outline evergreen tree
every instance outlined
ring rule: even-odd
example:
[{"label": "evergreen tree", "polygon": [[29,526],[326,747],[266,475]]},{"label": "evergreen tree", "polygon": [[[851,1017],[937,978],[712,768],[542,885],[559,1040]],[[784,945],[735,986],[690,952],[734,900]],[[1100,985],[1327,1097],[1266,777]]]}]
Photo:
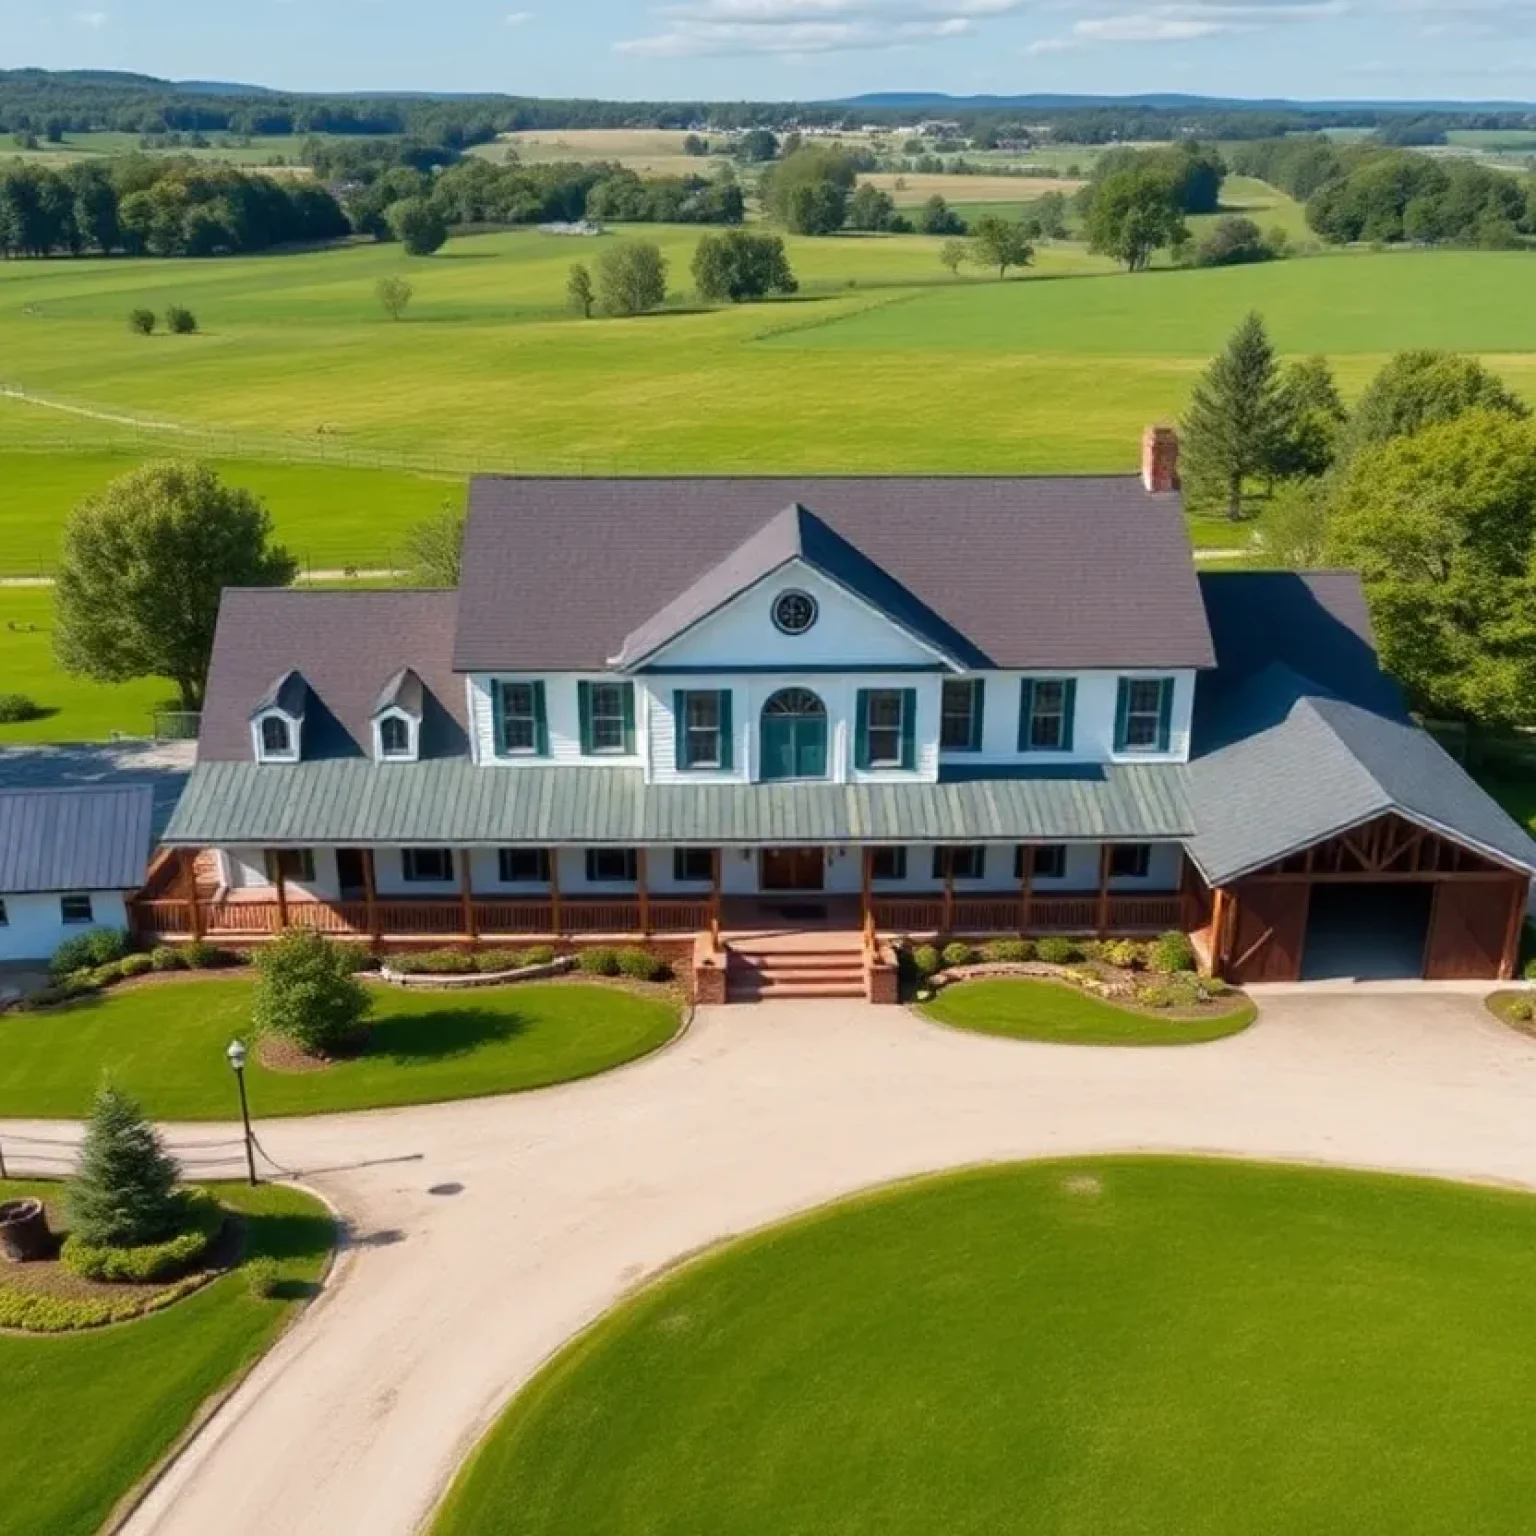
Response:
[{"label": "evergreen tree", "polygon": [[1281,427],[1283,406],[1275,356],[1261,317],[1251,312],[1238,326],[1224,352],[1216,357],[1197,385],[1181,428],[1185,447],[1184,471],[1192,502],[1224,500],[1228,516],[1235,521],[1242,517],[1244,484],[1249,477],[1272,471]]},{"label": "evergreen tree", "polygon": [[1288,364],[1281,377],[1279,393],[1279,425],[1272,471],[1280,479],[1316,478],[1328,472],[1337,455],[1340,436],[1347,414],[1327,360],[1317,355]]},{"label": "evergreen tree", "polygon": [[144,1117],[136,1101],[108,1083],[97,1093],[78,1168],[67,1186],[66,1206],[71,1236],[90,1246],[131,1247],[163,1241],[175,1235],[184,1221],[184,1204],[177,1191],[178,1166],[166,1153],[157,1133]]}]

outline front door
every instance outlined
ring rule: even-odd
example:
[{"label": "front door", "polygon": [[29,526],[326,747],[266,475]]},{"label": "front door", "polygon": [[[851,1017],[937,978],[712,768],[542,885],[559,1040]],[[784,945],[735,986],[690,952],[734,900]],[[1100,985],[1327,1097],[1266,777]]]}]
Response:
[{"label": "front door", "polygon": [[364,868],[364,854],[362,850],[345,848],[336,850],[336,859],[339,895],[344,900],[362,899],[366,893],[366,878]]},{"label": "front door", "polygon": [[824,886],[824,853],[820,847],[763,849],[761,855],[761,889],[766,892],[799,891],[821,891]]}]

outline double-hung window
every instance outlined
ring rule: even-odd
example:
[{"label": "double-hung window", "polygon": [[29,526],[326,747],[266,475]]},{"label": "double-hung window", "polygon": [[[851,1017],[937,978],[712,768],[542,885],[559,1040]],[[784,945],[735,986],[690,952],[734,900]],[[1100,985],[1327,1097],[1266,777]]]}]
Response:
[{"label": "double-hung window", "polygon": [[984,680],[980,678],[945,680],[942,685],[940,746],[942,751],[973,752],[982,750]]},{"label": "double-hung window", "polygon": [[855,739],[855,765],[859,770],[912,769],[915,765],[916,689],[862,689],[858,691]]},{"label": "double-hung window", "polygon": [[933,878],[937,880],[948,879],[981,879],[985,871],[985,849],[982,845],[936,846],[933,851]]},{"label": "double-hung window", "polygon": [[636,850],[632,848],[591,848],[586,851],[586,879],[589,884],[636,884],[638,875],[638,863]]},{"label": "double-hung window", "polygon": [[1024,678],[1021,685],[1019,748],[1021,752],[1068,752],[1072,750],[1075,707],[1075,679]]},{"label": "double-hung window", "polygon": [[550,880],[550,858],[547,848],[503,848],[498,851],[499,878],[502,884],[548,884]]},{"label": "double-hung window", "polygon": [[402,849],[402,870],[404,881],[411,883],[444,883],[452,881],[454,876],[453,850],[444,848],[408,848]]},{"label": "double-hung window", "polygon": [[871,851],[871,877],[874,882],[903,882],[907,875],[907,848],[903,846],[881,846]]},{"label": "double-hung window", "polygon": [[1167,752],[1170,744],[1174,679],[1170,677],[1121,678],[1118,689],[1115,746],[1116,752]]},{"label": "double-hung window", "polygon": [[399,715],[386,715],[379,722],[380,755],[386,759],[402,759],[411,757],[411,731],[407,720]]},{"label": "double-hung window", "polygon": [[1108,873],[1111,878],[1144,879],[1149,875],[1151,850],[1149,844],[1115,844],[1110,848]]},{"label": "double-hung window", "polygon": [[1026,857],[1030,860],[1031,879],[1063,879],[1066,872],[1066,846],[1062,844],[1042,845],[1020,845],[1016,848],[1014,864],[1014,879],[1023,879]]},{"label": "double-hung window", "polygon": [[94,920],[92,897],[88,894],[72,894],[60,896],[60,913],[61,923],[65,925],[90,925]]},{"label": "double-hung window", "polygon": [[549,751],[544,684],[541,680],[503,681],[498,685],[499,751],[503,756],[547,756]]},{"label": "double-hung window", "polygon": [[583,755],[632,755],[635,749],[634,688],[630,682],[579,682],[578,689],[582,736]]},{"label": "double-hung window", "polygon": [[710,848],[680,847],[673,850],[673,877],[676,884],[714,884],[714,850]]},{"label": "double-hung window", "polygon": [[731,693],[723,690],[678,690],[674,696],[674,716],[677,735],[677,767],[684,770],[731,769],[732,762]]},{"label": "double-hung window", "polygon": [[306,848],[266,850],[265,861],[268,883],[275,886],[279,880],[303,883],[314,883],[316,876],[313,850]]},{"label": "double-hung window", "polygon": [[292,727],[284,717],[269,714],[260,720],[260,730],[263,756],[280,758],[292,755]]}]

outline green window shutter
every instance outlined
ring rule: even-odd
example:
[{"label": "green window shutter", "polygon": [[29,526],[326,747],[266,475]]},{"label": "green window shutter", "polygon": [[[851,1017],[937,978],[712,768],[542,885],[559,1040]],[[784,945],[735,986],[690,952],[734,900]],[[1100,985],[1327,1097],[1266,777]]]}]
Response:
[{"label": "green window shutter", "polygon": [[868,735],[868,726],[870,690],[859,689],[856,696],[855,767],[860,770],[867,770],[870,765],[870,753]]},{"label": "green window shutter", "polygon": [[1075,711],[1076,679],[1066,679],[1063,688],[1063,718],[1061,750],[1068,752],[1073,750]]},{"label": "green window shutter", "polygon": [[635,751],[635,704],[633,683],[622,684],[623,729],[624,733],[624,750],[626,755],[633,755]]},{"label": "green window shutter", "polygon": [[1127,720],[1130,695],[1130,680],[1122,677],[1118,683],[1114,748],[1118,752],[1125,750],[1127,739]]},{"label": "green window shutter", "polygon": [[1171,732],[1171,720],[1175,679],[1165,677],[1160,684],[1159,720],[1158,727],[1158,750],[1165,753],[1169,748]]},{"label": "green window shutter", "polygon": [[592,711],[591,684],[586,681],[579,681],[577,686],[580,728],[580,746],[583,755],[591,755],[593,750]]},{"label": "green window shutter", "polygon": [[531,686],[535,720],[535,749],[538,756],[547,758],[550,754],[550,750],[545,687],[543,680],[535,680]]},{"label": "green window shutter", "polygon": [[1023,752],[1031,751],[1031,725],[1033,709],[1034,679],[1024,677],[1021,681],[1019,726],[1018,735],[1018,751]]},{"label": "green window shutter", "polygon": [[674,731],[674,764],[677,769],[685,769],[691,766],[689,754],[687,727],[687,715],[688,693],[683,690],[674,690],[673,697]]},{"label": "green window shutter", "polygon": [[720,690],[718,697],[718,716],[720,735],[720,766],[723,771],[730,771],[733,767],[732,691],[728,690]]},{"label": "green window shutter", "polygon": [[917,707],[917,693],[915,689],[904,689],[902,693],[901,765],[904,770],[911,770],[915,768],[915,726]]},{"label": "green window shutter", "polygon": [[972,751],[982,751],[984,735],[985,679],[975,679],[972,683],[972,703],[970,737],[969,745]]},{"label": "green window shutter", "polygon": [[505,720],[503,683],[493,680],[490,690],[493,719],[493,733],[492,756],[498,758],[505,755]]}]

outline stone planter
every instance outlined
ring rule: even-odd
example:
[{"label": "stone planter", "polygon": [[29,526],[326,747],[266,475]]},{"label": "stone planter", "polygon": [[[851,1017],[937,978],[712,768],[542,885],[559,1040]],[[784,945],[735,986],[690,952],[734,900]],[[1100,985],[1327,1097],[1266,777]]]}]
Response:
[{"label": "stone planter", "polygon": [[0,1258],[11,1264],[53,1258],[55,1245],[42,1202],[33,1198],[0,1203]]}]

